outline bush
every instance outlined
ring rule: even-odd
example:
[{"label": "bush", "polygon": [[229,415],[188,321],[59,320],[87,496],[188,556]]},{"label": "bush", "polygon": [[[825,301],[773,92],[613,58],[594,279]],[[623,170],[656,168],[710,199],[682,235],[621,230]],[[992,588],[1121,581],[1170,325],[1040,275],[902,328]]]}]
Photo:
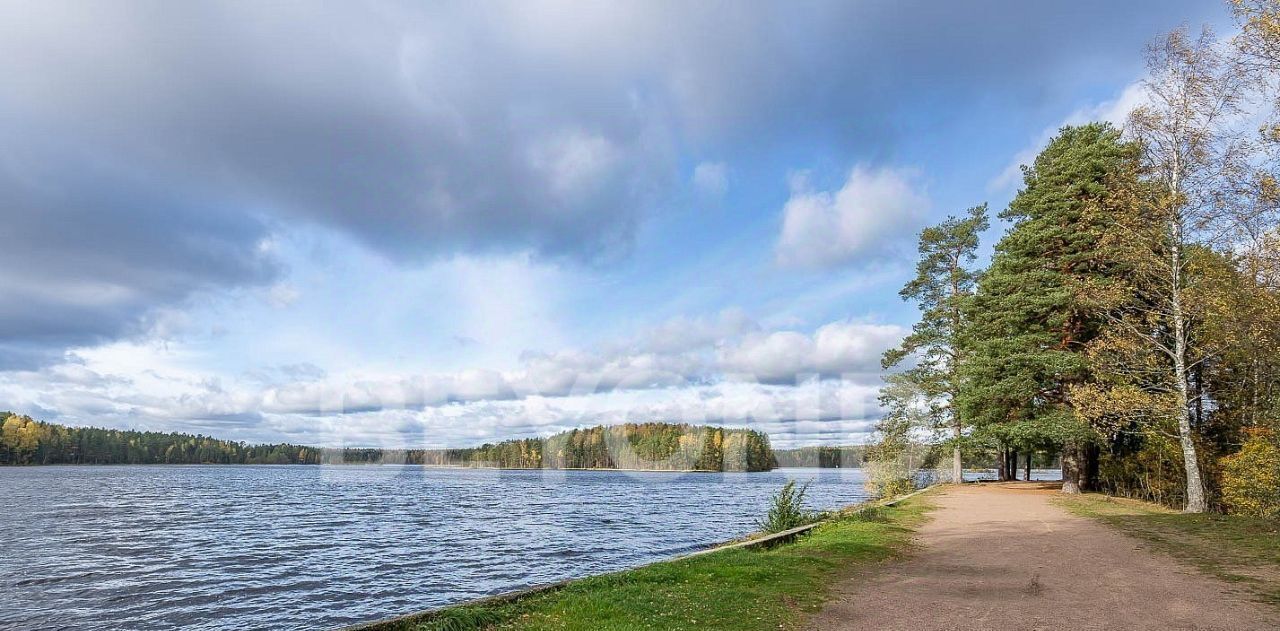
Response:
[{"label": "bush", "polygon": [[816,521],[817,515],[804,509],[802,505],[809,486],[808,482],[798,487],[795,481],[791,480],[786,483],[778,493],[774,495],[770,509],[764,518],[758,522],[758,526],[765,532],[774,533],[783,531]]},{"label": "bush", "polygon": [[888,498],[912,492],[916,489],[915,478],[918,472],[909,468],[903,457],[894,459],[869,461],[864,467],[866,474],[865,488],[878,498]]},{"label": "bush", "polygon": [[897,478],[886,481],[881,485],[879,495],[883,498],[890,498],[911,493],[915,490],[915,484],[911,479],[903,478]]},{"label": "bush", "polygon": [[1231,513],[1276,519],[1280,517],[1280,439],[1270,432],[1260,430],[1253,432],[1239,452],[1221,459],[1222,471],[1222,490],[1223,502]]},{"label": "bush", "polygon": [[1110,449],[1103,449],[1099,457],[1098,489],[1106,494],[1154,502],[1173,508],[1181,508],[1186,503],[1184,466],[1182,460],[1181,448],[1174,438],[1154,432],[1141,435],[1125,434],[1123,442],[1113,443]]}]

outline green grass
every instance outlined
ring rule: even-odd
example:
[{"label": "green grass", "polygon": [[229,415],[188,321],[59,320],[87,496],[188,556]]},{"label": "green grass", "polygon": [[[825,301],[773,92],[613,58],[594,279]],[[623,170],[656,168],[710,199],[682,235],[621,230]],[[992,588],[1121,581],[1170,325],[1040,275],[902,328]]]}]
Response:
[{"label": "green grass", "polygon": [[1058,502],[1073,513],[1097,519],[1148,543],[1151,548],[1197,567],[1201,571],[1238,584],[1260,601],[1280,608],[1280,521],[1221,514],[1183,514],[1155,504],[1101,495],[1088,494],[1079,496],[1059,498]]},{"label": "green grass", "polygon": [[434,630],[488,629],[626,630],[643,629],[736,630],[796,628],[821,607],[833,582],[908,550],[914,529],[925,520],[929,506],[926,493],[895,506],[832,519],[794,542],[765,550],[728,550],[575,581],[558,590],[536,594],[514,602],[447,609],[426,619],[410,620],[383,628]]}]

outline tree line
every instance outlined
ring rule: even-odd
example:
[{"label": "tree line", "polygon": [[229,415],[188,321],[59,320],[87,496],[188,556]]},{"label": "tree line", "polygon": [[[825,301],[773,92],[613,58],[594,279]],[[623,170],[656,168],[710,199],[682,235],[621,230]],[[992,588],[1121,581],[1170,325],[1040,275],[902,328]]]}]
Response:
[{"label": "tree line", "polygon": [[514,439],[472,448],[389,450],[370,448],[329,449],[281,443],[254,445],[190,434],[70,427],[42,422],[18,414],[2,413],[0,427],[0,465],[111,464],[331,464],[390,463],[507,468],[653,469],[660,470],[765,471],[778,466],[767,436],[751,430],[664,423],[635,423],[570,430],[547,438]]},{"label": "tree line", "polygon": [[860,468],[864,462],[867,447],[862,445],[850,446],[812,446],[789,449],[775,449],[775,455],[780,467],[831,468]]},{"label": "tree line", "polygon": [[0,465],[111,464],[314,464],[320,461],[320,449],[290,444],[247,445],[243,443],[216,439],[200,435],[109,429],[90,427],[71,427],[38,421],[23,415],[0,412]]},{"label": "tree line", "polygon": [[886,411],[875,456],[890,460],[924,428],[932,431],[958,479],[965,461],[995,456],[1002,479],[1013,479],[1020,454],[1059,452],[1066,492],[1094,490],[1154,500],[1195,512],[1220,509],[1260,512],[1251,506],[1280,505],[1280,372],[1280,96],[1280,4],[1273,0],[1232,2],[1241,31],[1225,42],[1210,33],[1177,29],[1149,45],[1143,102],[1121,127],[1102,122],[1064,127],[1024,170],[1021,190],[998,216],[1008,225],[985,269],[978,266],[980,241],[991,220],[984,204],[921,232],[917,273],[900,294],[920,306],[922,317],[902,345],[885,354],[886,381],[880,396]]},{"label": "tree line", "polygon": [[778,463],[766,434],[752,430],[656,422],[648,422],[575,429],[539,439],[517,439],[460,450],[416,450],[405,453],[406,462],[417,464],[477,466],[506,468],[671,470],[676,471],[766,471],[777,467]]}]

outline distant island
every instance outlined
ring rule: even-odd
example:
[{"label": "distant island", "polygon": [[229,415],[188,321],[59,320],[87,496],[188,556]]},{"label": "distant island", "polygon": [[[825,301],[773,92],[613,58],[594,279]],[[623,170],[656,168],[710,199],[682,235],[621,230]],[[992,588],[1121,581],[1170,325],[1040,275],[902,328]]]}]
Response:
[{"label": "distant island", "polygon": [[860,468],[867,456],[867,447],[862,445],[852,445],[848,446],[813,446],[788,449],[775,449],[775,454],[779,467],[790,468]]},{"label": "distant island", "polygon": [[632,469],[678,471],[766,471],[780,466],[765,434],[752,430],[657,422],[599,426],[559,433],[546,438],[514,439],[470,448],[389,450],[374,448],[325,448],[285,443],[253,445],[199,435],[67,426],[44,422],[13,413],[0,413],[0,465],[119,464],[352,464],[393,463],[417,465],[525,469]]}]

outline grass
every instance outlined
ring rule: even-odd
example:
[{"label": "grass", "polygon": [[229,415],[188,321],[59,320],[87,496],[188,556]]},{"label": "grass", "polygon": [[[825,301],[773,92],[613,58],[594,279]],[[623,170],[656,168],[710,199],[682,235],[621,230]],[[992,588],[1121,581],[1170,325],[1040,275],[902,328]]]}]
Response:
[{"label": "grass", "polygon": [[908,549],[913,531],[924,521],[929,506],[926,493],[895,506],[836,517],[794,542],[763,550],[735,549],[646,566],[632,570],[574,581],[555,591],[543,592],[512,602],[450,608],[416,620],[406,620],[380,629],[455,630],[473,629],[572,630],[625,630],[643,629],[736,630],[796,628],[821,607],[832,584],[875,563],[891,558]]},{"label": "grass", "polygon": [[1258,600],[1280,608],[1280,521],[1221,514],[1183,514],[1155,504],[1100,495],[1089,494],[1079,496],[1059,498],[1058,502],[1073,513],[1099,520],[1148,543],[1152,549],[1193,565],[1201,571],[1238,584]]}]

